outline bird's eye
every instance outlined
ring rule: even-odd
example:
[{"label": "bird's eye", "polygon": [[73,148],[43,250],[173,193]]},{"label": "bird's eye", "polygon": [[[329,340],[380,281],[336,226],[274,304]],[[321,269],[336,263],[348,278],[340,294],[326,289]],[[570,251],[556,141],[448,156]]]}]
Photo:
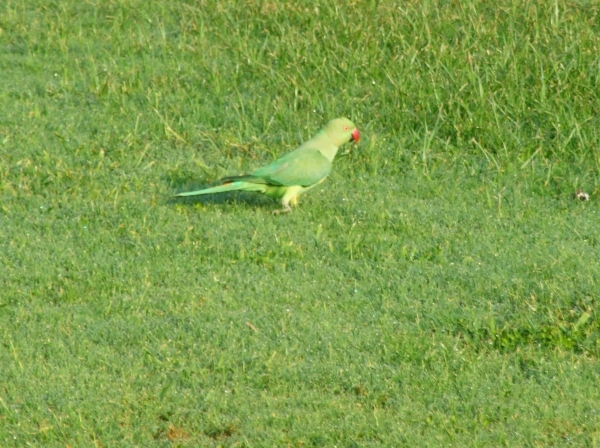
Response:
[{"label": "bird's eye", "polygon": [[344,126],[344,130],[346,131],[349,130],[349,126]]}]

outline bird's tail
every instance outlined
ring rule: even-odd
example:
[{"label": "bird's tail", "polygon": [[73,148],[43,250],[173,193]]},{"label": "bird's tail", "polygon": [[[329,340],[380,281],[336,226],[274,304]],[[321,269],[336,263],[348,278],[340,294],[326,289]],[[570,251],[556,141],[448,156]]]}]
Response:
[{"label": "bird's tail", "polygon": [[201,195],[211,194],[238,190],[245,191],[251,191],[266,192],[266,184],[256,184],[248,182],[237,181],[233,182],[226,183],[222,185],[200,190],[188,192],[184,192],[176,194],[175,197],[183,197]]}]

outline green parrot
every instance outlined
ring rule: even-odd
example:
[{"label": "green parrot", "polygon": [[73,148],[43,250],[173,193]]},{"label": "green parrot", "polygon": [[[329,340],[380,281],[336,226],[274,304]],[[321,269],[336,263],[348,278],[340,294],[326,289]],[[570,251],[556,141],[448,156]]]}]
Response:
[{"label": "green parrot", "polygon": [[332,120],[312,137],[297,148],[269,164],[249,174],[221,178],[222,185],[197,191],[179,193],[174,196],[181,197],[210,194],[237,190],[261,192],[272,198],[279,199],[284,208],[274,213],[291,212],[290,204],[297,205],[298,196],[324,181],[331,171],[333,160],[340,145],[352,141],[358,142],[360,135],[356,126],[349,120],[345,118],[338,118]]}]

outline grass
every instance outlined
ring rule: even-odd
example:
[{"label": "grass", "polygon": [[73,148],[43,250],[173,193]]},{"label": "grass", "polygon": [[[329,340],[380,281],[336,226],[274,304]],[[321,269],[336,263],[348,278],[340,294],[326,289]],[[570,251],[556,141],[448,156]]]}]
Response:
[{"label": "grass", "polygon": [[[600,327],[598,323],[600,182],[599,8],[596,2],[465,1],[301,3],[272,2],[7,1],[0,4],[0,445],[4,446],[540,446],[553,445],[598,446],[600,438]],[[338,157],[328,182],[304,196],[292,215],[272,216],[278,204],[250,194],[224,195],[198,200],[170,201],[171,193],[213,183],[221,176],[259,167],[311,136],[323,123],[336,116],[350,116],[364,134],[359,146]],[[588,203],[571,198],[579,187],[592,196]]]}]

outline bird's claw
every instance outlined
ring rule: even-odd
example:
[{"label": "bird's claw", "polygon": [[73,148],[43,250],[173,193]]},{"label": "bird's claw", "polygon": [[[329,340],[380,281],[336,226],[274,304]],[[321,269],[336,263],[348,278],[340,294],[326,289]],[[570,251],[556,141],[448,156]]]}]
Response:
[{"label": "bird's claw", "polygon": [[273,211],[273,214],[278,215],[283,213],[287,213],[292,211],[291,207],[287,204],[285,204],[284,207],[284,209],[278,210]]}]

